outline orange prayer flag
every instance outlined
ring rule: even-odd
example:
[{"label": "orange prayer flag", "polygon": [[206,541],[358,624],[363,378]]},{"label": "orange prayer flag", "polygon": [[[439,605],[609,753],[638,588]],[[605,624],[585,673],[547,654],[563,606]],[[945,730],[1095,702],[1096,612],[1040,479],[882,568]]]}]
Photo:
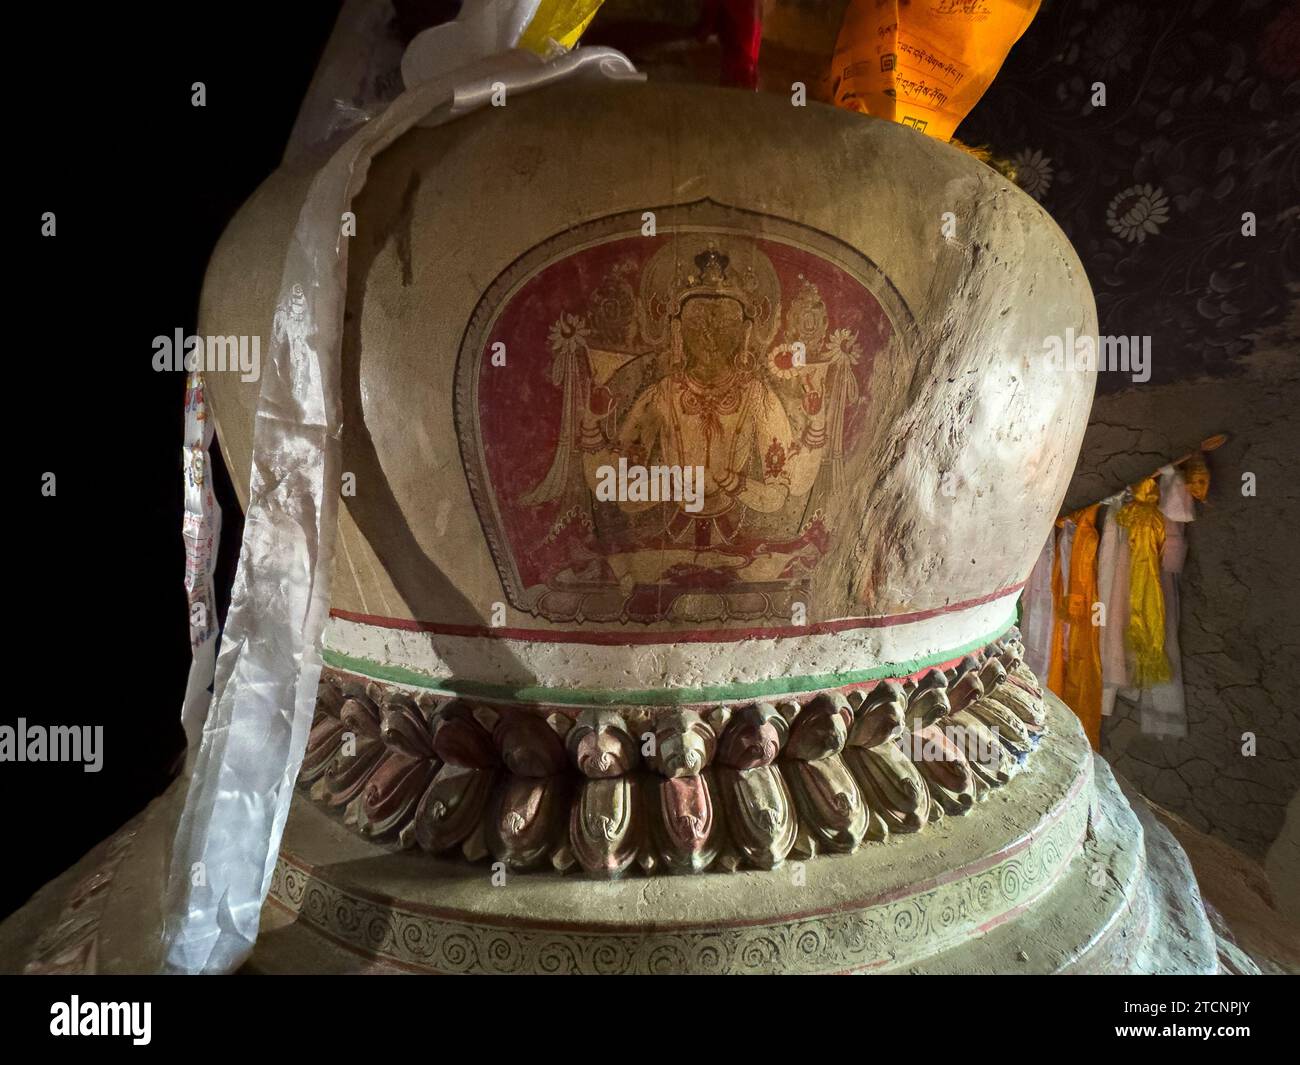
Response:
[{"label": "orange prayer flag", "polygon": [[1093,621],[1093,611],[1099,599],[1097,561],[1099,538],[1096,522],[1100,504],[1094,504],[1069,515],[1076,524],[1069,564],[1069,586],[1065,606],[1069,626],[1065,649],[1064,682],[1061,698],[1078,716],[1094,749],[1100,749],[1102,686],[1102,667],[1100,653],[1100,629]]},{"label": "orange prayer flag", "polygon": [[833,99],[837,105],[895,121],[947,142],[992,81],[1010,50],[1036,15],[1040,0],[876,0],[851,0],[840,30],[832,66]]}]

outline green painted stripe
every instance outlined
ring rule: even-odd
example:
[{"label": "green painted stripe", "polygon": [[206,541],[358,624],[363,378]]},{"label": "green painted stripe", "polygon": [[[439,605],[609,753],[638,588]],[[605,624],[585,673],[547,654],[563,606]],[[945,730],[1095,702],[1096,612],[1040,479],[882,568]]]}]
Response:
[{"label": "green painted stripe", "polygon": [[928,656],[846,673],[784,677],[766,681],[707,686],[700,688],[671,688],[640,690],[581,689],[534,686],[515,687],[450,677],[437,677],[404,667],[388,665],[324,648],[321,659],[333,667],[380,680],[447,693],[506,701],[587,706],[622,705],[664,706],[714,702],[730,702],[838,687],[911,674],[934,665],[956,659],[982,648],[1001,636],[1014,624],[1014,614],[993,633],[956,648]]}]

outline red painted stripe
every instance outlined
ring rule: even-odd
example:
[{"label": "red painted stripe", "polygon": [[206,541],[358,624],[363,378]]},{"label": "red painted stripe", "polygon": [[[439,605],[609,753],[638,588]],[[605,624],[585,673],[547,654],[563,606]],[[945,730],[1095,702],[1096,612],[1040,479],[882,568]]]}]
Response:
[{"label": "red painted stripe", "polygon": [[333,609],[330,616],[343,620],[384,628],[465,637],[616,646],[738,641],[752,639],[774,639],[836,633],[854,629],[885,628],[916,622],[986,604],[1021,590],[1027,581],[963,602],[916,612],[830,621],[803,626],[766,627],[762,628],[632,632],[609,630],[552,630],[448,624],[390,617]]}]

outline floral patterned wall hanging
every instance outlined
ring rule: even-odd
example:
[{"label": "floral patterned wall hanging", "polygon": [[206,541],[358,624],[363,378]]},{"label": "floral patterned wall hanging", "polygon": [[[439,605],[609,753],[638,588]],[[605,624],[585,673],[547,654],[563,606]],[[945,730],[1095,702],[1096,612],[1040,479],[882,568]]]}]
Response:
[{"label": "floral patterned wall hanging", "polygon": [[[965,143],[985,144],[1017,164],[1017,182],[1050,212],[1075,246],[1094,285],[1102,334],[1152,336],[1152,384],[1239,373],[1257,335],[1284,320],[1299,277],[1297,226],[1300,215],[1300,2],[1271,0],[1129,0],[1044,0],[1041,11],[958,134]],[[1102,374],[1098,386],[1102,392],[1130,386],[1128,375]],[[1094,85],[1105,84],[1105,106],[1093,107]],[[1254,214],[1256,236],[1243,235],[1245,212]]]}]

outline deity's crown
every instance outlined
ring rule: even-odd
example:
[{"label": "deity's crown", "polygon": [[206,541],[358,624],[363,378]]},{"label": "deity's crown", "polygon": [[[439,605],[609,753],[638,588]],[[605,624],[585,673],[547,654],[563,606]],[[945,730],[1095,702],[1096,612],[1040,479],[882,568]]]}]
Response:
[{"label": "deity's crown", "polygon": [[740,303],[747,316],[752,316],[755,308],[755,289],[758,281],[751,268],[746,271],[746,275],[739,284],[727,274],[732,260],[727,253],[719,250],[711,240],[707,247],[694,256],[695,271],[687,275],[676,296],[676,306],[680,309],[690,298],[700,296],[729,297]]},{"label": "deity's crown", "polygon": [[726,282],[726,272],[730,261],[730,257],[711,246],[694,257],[698,272],[694,280],[698,283],[720,286]]}]

